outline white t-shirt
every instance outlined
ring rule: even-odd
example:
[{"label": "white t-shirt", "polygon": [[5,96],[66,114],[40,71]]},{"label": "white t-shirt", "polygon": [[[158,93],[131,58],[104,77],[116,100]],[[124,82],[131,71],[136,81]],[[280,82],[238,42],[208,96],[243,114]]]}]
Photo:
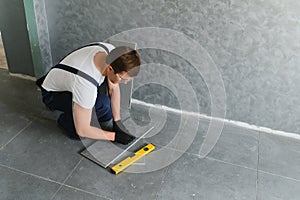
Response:
[{"label": "white t-shirt", "polygon": [[[97,87],[87,80],[77,75],[67,71],[60,69],[55,68],[50,70],[43,83],[42,86],[45,90],[50,91],[67,91],[72,92],[73,96],[73,102],[78,104],[84,108],[89,109],[94,107],[97,96]],[[95,45],[82,48],[73,52],[64,58],[60,63],[77,69],[87,74],[93,78],[101,85],[105,78],[96,67],[94,61],[94,57],[96,53],[101,52],[106,52],[101,46]],[[109,52],[115,48],[113,45],[107,43],[99,42],[109,48]]]}]

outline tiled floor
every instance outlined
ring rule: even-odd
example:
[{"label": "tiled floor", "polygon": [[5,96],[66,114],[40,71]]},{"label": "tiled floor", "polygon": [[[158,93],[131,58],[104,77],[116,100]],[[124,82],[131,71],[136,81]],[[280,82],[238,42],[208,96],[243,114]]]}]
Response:
[{"label": "tiled floor", "polygon": [[[12,77],[4,70],[0,70],[0,125],[0,199],[15,199],[30,200],[37,199],[58,200],[97,199],[101,200],[108,199],[160,199],[164,200],[179,199],[232,200],[230,199],[261,200],[293,200],[300,199],[300,141],[288,138],[247,130],[232,126],[225,126],[216,146],[205,159],[200,159],[197,155],[209,124],[205,121],[199,121],[199,129],[192,144],[186,152],[175,151],[179,158],[171,164],[156,171],[144,173],[122,173],[118,175],[114,175],[79,155],[84,146],[80,141],[75,141],[68,139],[57,126],[55,120],[55,114],[50,113],[41,102],[39,94],[33,82]],[[180,117],[170,113],[166,113],[166,122],[161,126],[162,130],[157,134],[145,139],[156,144],[159,150],[175,137],[179,124]],[[144,126],[150,119],[147,108],[134,104],[130,112],[133,121]],[[155,152],[148,156],[155,156]]]}]

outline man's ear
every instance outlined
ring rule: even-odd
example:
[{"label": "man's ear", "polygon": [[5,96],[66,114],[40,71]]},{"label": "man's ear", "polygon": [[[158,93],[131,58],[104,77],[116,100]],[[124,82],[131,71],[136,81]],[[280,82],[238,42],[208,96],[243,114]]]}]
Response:
[{"label": "man's ear", "polygon": [[114,70],[111,65],[108,65],[108,70],[113,71]]}]

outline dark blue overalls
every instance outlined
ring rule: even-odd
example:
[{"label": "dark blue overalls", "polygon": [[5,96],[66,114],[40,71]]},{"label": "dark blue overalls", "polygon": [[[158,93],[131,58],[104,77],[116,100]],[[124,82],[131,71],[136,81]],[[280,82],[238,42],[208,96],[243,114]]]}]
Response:
[{"label": "dark blue overalls", "polygon": [[[73,117],[73,106],[72,93],[68,91],[46,91],[42,86],[43,81],[47,75],[46,75],[36,81],[37,86],[41,89],[42,97],[44,104],[52,111],[57,110],[63,112],[59,117],[57,121],[59,125],[71,134],[70,136],[74,139],[80,139],[76,132]],[[92,83],[97,87],[97,96],[95,104],[95,109],[97,117],[99,122],[105,122],[111,120],[112,118],[111,102],[108,93],[108,89],[107,76],[103,82],[99,87],[96,80],[91,77],[83,72],[72,67],[60,64],[58,64],[51,69],[58,68],[78,75],[84,78]],[[82,48],[93,45],[98,45],[104,48],[108,54],[108,49],[102,44],[91,44],[80,48]]]}]

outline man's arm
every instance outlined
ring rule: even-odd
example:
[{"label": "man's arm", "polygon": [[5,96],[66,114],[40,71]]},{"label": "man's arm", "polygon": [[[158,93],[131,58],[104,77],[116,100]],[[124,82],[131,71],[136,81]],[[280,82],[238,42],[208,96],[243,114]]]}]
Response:
[{"label": "man's arm", "polygon": [[111,105],[113,117],[114,121],[118,121],[121,120],[120,111],[120,101],[121,97],[120,92],[120,88],[118,83],[116,84],[112,83],[108,78],[109,93],[111,101]]},{"label": "man's arm", "polygon": [[105,131],[95,127],[93,127],[90,125],[92,113],[92,109],[86,109],[82,107],[76,103],[74,103],[73,108],[73,116],[76,130],[78,135],[82,137],[85,137],[93,139],[104,140],[109,140],[114,141],[115,139],[115,132],[113,132]]}]

